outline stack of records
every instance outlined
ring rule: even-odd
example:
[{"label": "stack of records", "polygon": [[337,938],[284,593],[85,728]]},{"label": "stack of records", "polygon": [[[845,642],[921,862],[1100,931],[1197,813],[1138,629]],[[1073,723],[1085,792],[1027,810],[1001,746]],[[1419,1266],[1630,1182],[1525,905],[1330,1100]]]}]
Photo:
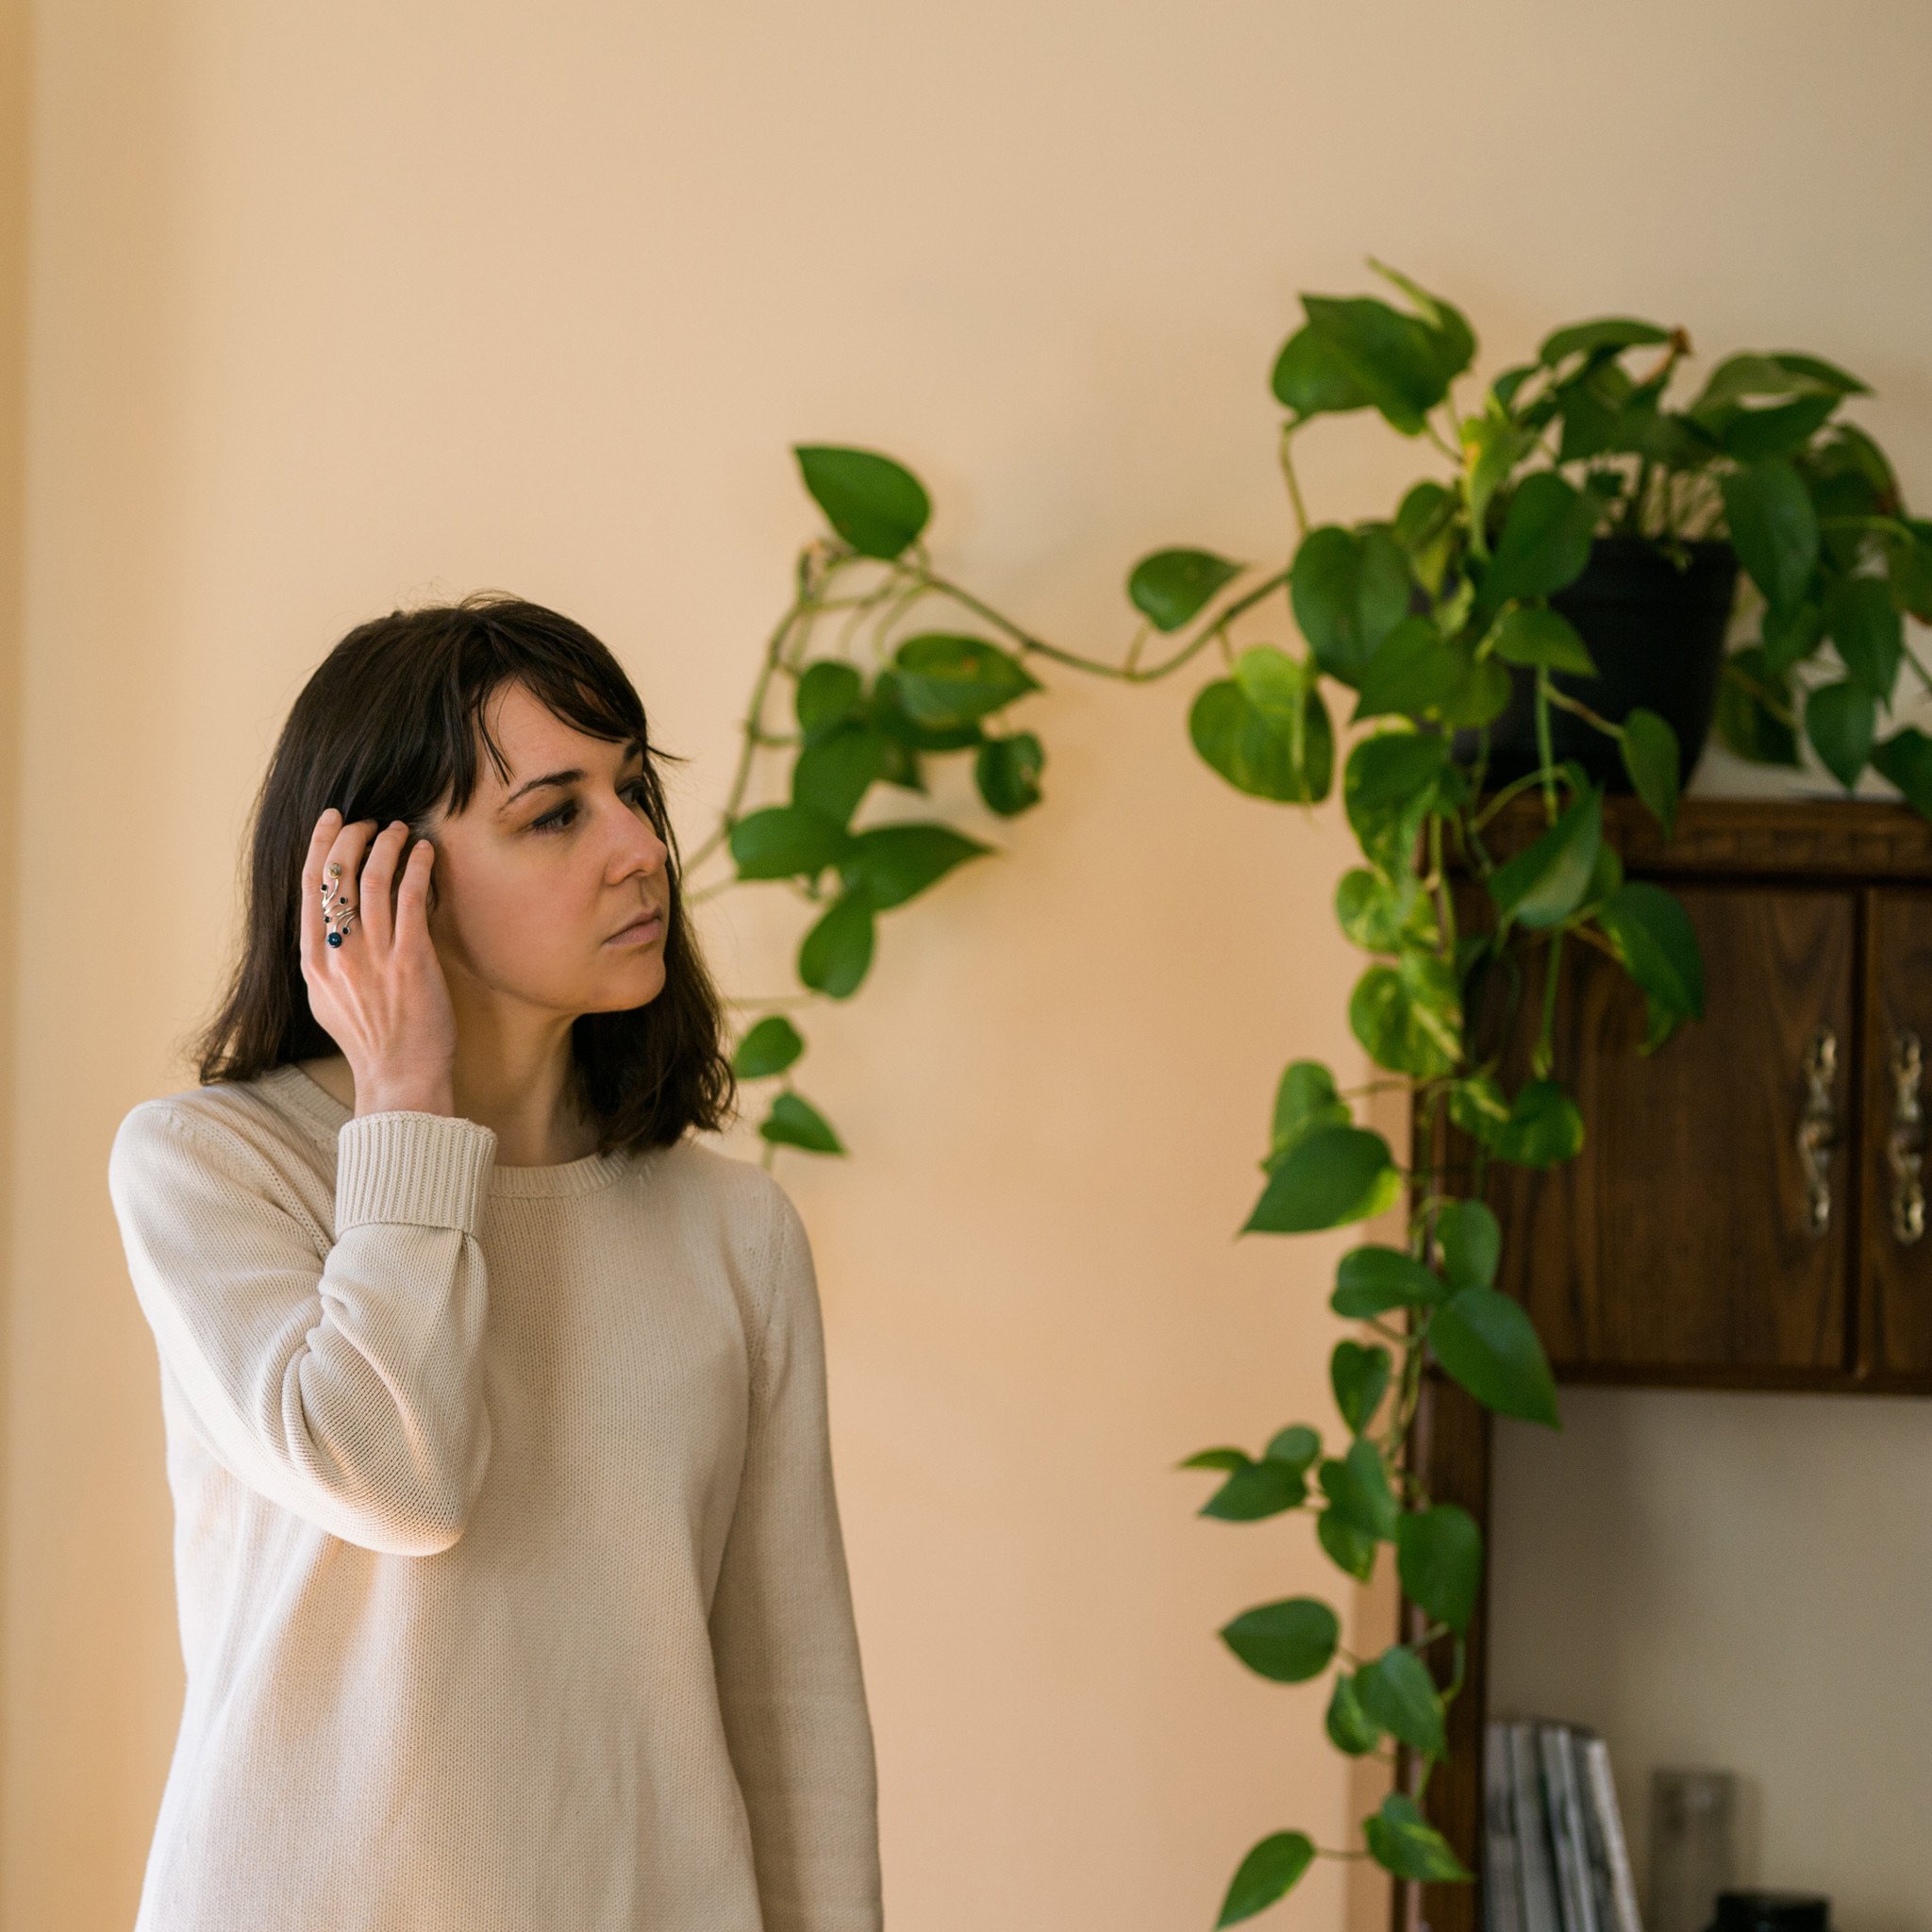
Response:
[{"label": "stack of records", "polygon": [[1607,1748],[1601,1736],[1584,1726],[1541,1721],[1490,1721],[1486,1730],[1485,1780],[1484,1916],[1486,1932],[1641,1932],[1626,1845]]}]

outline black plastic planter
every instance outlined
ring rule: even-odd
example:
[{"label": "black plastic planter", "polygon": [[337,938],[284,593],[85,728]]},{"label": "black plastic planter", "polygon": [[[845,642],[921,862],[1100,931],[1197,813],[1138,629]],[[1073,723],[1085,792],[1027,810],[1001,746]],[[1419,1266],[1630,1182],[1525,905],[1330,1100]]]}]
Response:
[{"label": "black plastic planter", "polygon": [[[1614,724],[1639,707],[1657,712],[1674,728],[1680,750],[1681,779],[1688,783],[1712,725],[1725,636],[1739,572],[1736,553],[1727,541],[1705,541],[1687,544],[1690,561],[1681,570],[1655,545],[1632,537],[1599,537],[1582,576],[1548,600],[1580,633],[1600,671],[1593,679],[1555,672],[1552,683]],[[1485,785],[1496,786],[1538,769],[1533,672],[1513,666],[1510,704],[1491,725],[1491,752]],[[1555,760],[1576,759],[1591,779],[1613,793],[1632,791],[1617,741],[1558,706],[1549,712]],[[1454,748],[1459,760],[1474,761],[1477,734],[1458,731]]]}]

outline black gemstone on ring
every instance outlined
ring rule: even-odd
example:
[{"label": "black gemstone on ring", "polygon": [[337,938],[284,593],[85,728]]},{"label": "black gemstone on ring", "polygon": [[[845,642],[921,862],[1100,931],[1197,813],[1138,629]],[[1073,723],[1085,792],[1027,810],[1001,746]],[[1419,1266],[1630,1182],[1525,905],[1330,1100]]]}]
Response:
[{"label": "black gemstone on ring", "polygon": [[339,947],[341,942],[341,934],[338,932],[329,932],[327,936],[327,943],[332,947]]}]

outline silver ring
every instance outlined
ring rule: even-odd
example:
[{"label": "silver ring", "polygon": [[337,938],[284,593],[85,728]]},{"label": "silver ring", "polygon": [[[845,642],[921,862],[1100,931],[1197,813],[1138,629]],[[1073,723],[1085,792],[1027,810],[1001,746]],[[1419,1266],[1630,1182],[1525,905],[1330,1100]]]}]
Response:
[{"label": "silver ring", "polygon": [[321,894],[327,943],[332,947],[340,946],[356,918],[357,910],[354,903],[341,897],[340,865],[332,861],[327,868],[328,876],[322,886]]}]

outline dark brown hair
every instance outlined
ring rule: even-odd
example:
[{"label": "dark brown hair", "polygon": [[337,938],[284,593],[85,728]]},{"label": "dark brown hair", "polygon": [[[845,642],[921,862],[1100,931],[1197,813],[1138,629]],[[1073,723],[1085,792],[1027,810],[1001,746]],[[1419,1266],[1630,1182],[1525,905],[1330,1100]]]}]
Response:
[{"label": "dark brown hair", "polygon": [[392,612],[351,629],[314,672],[291,707],[256,801],[244,886],[246,908],[242,952],[219,1011],[190,1045],[202,1083],[247,1080],[279,1065],[340,1050],[310,1011],[298,949],[301,872],[317,819],[331,805],[349,822],[405,820],[420,837],[438,805],[461,812],[477,788],[479,741],[506,779],[509,769],[485,721],[485,706],[505,684],[521,681],[558,718],[591,737],[643,746],[643,784],[651,821],[669,849],[664,988],[643,1007],[578,1016],[571,1034],[579,1108],[599,1128],[598,1151],[674,1143],[689,1129],[717,1130],[736,1116],[737,1086],[724,1046],[722,1004],[684,918],[678,847],[665,807],[658,760],[685,761],[649,744],[643,704],[609,649],[581,625],[553,610],[500,591],[476,591],[458,602]]}]

